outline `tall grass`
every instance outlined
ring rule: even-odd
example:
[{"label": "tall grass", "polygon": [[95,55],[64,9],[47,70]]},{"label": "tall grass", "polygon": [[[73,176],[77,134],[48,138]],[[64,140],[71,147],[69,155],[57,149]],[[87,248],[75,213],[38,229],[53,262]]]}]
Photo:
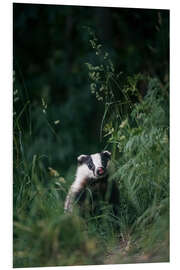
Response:
[{"label": "tall grass", "polygon": [[[82,218],[76,211],[73,215],[65,215],[63,209],[64,201],[70,184],[73,180],[74,172],[73,168],[64,176],[52,168],[46,168],[43,161],[44,157],[37,154],[33,156],[31,163],[25,154],[27,136],[32,136],[24,133],[20,119],[22,114],[29,112],[29,101],[18,112],[14,112],[14,191],[13,195],[14,219],[14,267],[52,266],[61,265],[79,265],[113,263],[169,261],[169,108],[168,85],[161,82],[156,78],[152,78],[139,74],[124,78],[122,73],[117,74],[110,58],[94,35],[92,35],[91,43],[98,59],[97,64],[88,63],[91,90],[98,100],[104,104],[105,111],[99,131],[100,139],[105,141],[106,147],[112,151],[112,160],[111,177],[117,182],[120,192],[120,201],[118,215],[114,216],[108,204],[101,204],[101,214],[93,216],[88,215]],[[141,82],[146,83],[142,91],[138,86]],[[17,96],[16,89],[13,96]],[[19,100],[14,98],[15,103]]]},{"label": "tall grass", "polygon": [[[102,48],[94,34],[90,32],[92,38],[91,44],[98,58],[98,65],[87,64],[89,70],[91,83],[91,90],[98,100],[104,104],[104,115],[102,120],[101,131],[106,139],[107,147],[111,147],[113,152],[113,172],[111,178],[115,178],[119,186],[120,194],[119,216],[120,232],[129,231],[134,237],[139,239],[139,249],[141,245],[143,252],[156,250],[157,254],[157,260],[168,260],[169,242],[169,101],[168,82],[163,83],[157,78],[152,78],[146,75],[138,74],[124,77],[122,73],[116,74],[114,66],[108,54]],[[161,258],[159,249],[162,244],[162,258]]]}]

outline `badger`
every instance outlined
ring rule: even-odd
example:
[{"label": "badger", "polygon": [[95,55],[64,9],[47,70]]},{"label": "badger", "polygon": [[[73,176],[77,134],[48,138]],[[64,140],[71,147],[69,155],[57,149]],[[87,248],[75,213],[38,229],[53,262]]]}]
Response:
[{"label": "badger", "polygon": [[78,156],[77,161],[78,162],[76,174],[75,179],[70,188],[65,200],[64,209],[65,213],[72,213],[74,208],[75,203],[78,201],[81,206],[87,196],[88,189],[91,193],[93,201],[97,201],[97,198],[104,201],[107,197],[108,189],[109,182],[111,182],[111,191],[108,197],[108,202],[112,204],[118,205],[119,197],[119,192],[117,187],[114,181],[108,181],[109,177],[109,173],[108,170],[111,157],[111,153],[106,150],[99,153],[88,155],[82,155]]}]

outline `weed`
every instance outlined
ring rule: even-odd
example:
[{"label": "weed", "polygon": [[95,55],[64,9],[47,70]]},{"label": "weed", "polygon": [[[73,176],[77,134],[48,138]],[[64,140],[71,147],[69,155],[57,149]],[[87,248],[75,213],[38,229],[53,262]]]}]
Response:
[{"label": "weed", "polygon": [[[120,199],[118,215],[114,216],[109,205],[105,204],[100,205],[101,211],[100,215],[80,217],[76,212],[72,215],[65,215],[63,210],[64,202],[70,183],[73,179],[74,173],[73,166],[66,175],[61,175],[61,168],[55,169],[49,164],[45,167],[44,158],[51,159],[38,153],[33,155],[31,160],[26,154],[27,143],[31,138],[31,131],[28,135],[23,132],[23,126],[20,118],[26,113],[27,122],[32,124],[34,120],[30,119],[30,100],[26,101],[22,107],[17,105],[21,98],[18,94],[18,89],[14,87],[14,183],[13,187],[14,229],[14,267],[22,267],[68,265],[79,265],[113,263],[169,261],[169,120],[168,85],[162,85],[158,79],[139,74],[128,76],[117,72],[108,54],[91,31],[90,43],[98,60],[98,64],[87,63],[89,74],[91,92],[104,106],[104,112],[100,129],[100,137],[112,151],[112,168],[111,177],[117,182],[120,192]],[[44,99],[42,99],[42,114],[45,120],[48,115],[48,107]],[[108,259],[105,257],[114,247],[118,247]],[[44,122],[50,128],[52,133],[56,133],[48,120]],[[139,88],[139,82],[146,82],[142,92]],[[54,120],[53,124],[58,124],[60,120]]]}]

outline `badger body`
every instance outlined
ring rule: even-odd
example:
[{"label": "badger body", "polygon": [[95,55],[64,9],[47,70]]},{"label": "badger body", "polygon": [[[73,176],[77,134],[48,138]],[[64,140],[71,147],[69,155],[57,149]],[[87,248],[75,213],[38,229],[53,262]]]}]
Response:
[{"label": "badger body", "polygon": [[[109,183],[108,178],[109,176],[108,171],[111,155],[110,151],[103,151],[103,152],[90,155],[81,155],[77,158],[78,164],[75,179],[70,188],[65,201],[64,210],[66,212],[73,212],[73,208],[76,201],[78,201],[80,205],[85,201],[88,190],[91,194],[91,198],[95,203],[99,199],[104,201],[106,198]],[[111,185],[111,193],[108,199],[109,202],[112,203],[115,201],[116,205],[118,202],[118,198],[119,194],[114,182]]]}]

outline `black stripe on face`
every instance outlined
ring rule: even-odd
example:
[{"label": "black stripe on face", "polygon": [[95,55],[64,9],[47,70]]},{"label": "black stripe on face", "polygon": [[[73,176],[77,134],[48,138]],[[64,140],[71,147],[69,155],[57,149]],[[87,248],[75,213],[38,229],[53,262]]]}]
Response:
[{"label": "black stripe on face", "polygon": [[94,173],[95,169],[95,166],[92,159],[90,155],[82,155],[78,157],[78,161],[79,165],[87,164],[86,165],[88,166],[89,170],[93,171]]},{"label": "black stripe on face", "polygon": [[107,167],[107,164],[110,159],[110,156],[105,153],[107,152],[103,153],[104,152],[100,153],[102,166],[105,168]]},{"label": "black stripe on face", "polygon": [[88,156],[88,157],[85,163],[86,163],[89,169],[94,172],[95,168],[95,164],[94,166],[91,156]]}]

